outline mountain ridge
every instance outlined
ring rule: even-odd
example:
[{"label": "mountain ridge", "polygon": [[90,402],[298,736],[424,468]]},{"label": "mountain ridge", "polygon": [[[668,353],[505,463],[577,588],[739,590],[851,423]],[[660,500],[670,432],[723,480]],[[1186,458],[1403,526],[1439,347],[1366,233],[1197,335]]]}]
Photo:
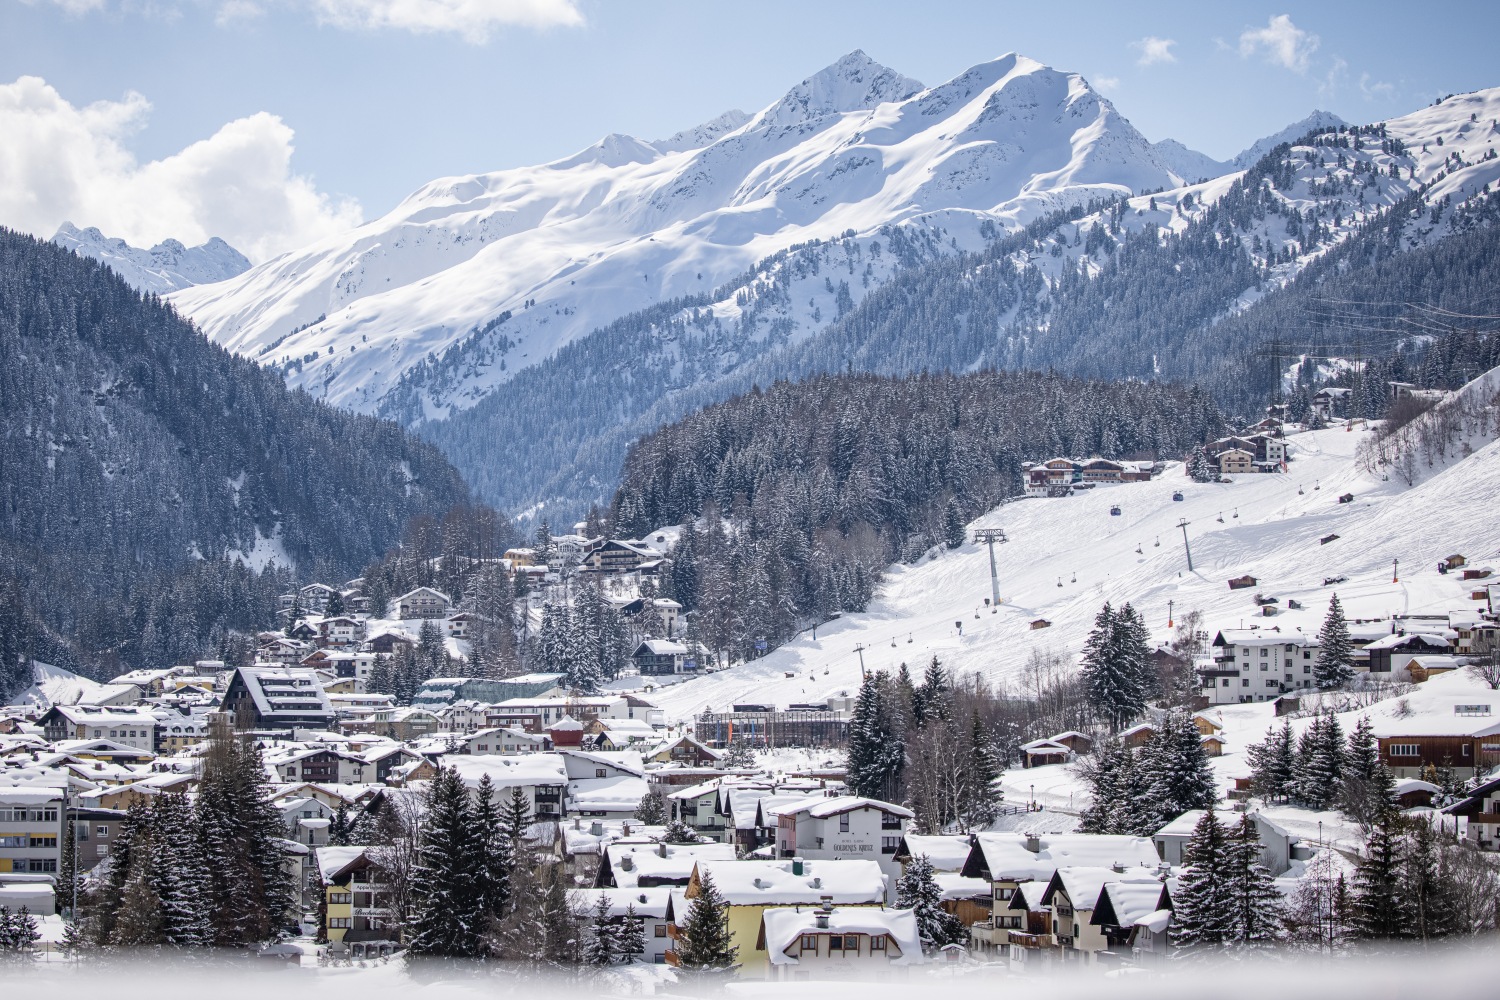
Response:
[{"label": "mountain ridge", "polygon": [[108,237],[95,227],[81,229],[65,221],[50,241],[107,266],[138,291],[164,294],[201,284],[208,284],[230,279],[250,269],[250,261],[237,250],[217,236],[198,246],[188,248],[175,239],[165,240],[148,249],[135,248],[122,239]]}]

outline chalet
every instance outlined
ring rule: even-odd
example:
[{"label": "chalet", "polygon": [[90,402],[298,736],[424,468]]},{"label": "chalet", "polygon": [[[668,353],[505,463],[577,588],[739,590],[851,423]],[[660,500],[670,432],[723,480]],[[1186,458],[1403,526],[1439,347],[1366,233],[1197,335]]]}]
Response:
[{"label": "chalet", "polygon": [[238,728],[257,729],[303,729],[327,730],[335,724],[336,714],[313,670],[294,668],[242,667],[233,672],[220,709],[237,723]]},{"label": "chalet", "polygon": [[390,601],[387,611],[387,617],[405,620],[424,619],[422,620],[444,619],[451,613],[452,601],[446,594],[429,587],[419,587]]},{"label": "chalet", "polygon": [[156,748],[156,729],[159,721],[145,709],[91,706],[85,705],[58,705],[53,707],[39,720],[46,737],[50,742],[78,739],[107,739],[136,750],[154,753]]},{"label": "chalet", "polygon": [[633,572],[647,562],[660,562],[660,555],[652,549],[625,540],[608,540],[591,551],[581,560],[580,569],[585,572],[600,574],[617,574]]},{"label": "chalet", "polygon": [[568,774],[563,758],[554,752],[518,755],[449,755],[444,758],[444,766],[457,770],[460,779],[471,792],[476,789],[484,776],[488,775],[500,801],[508,801],[513,789],[520,788],[535,822],[560,821],[565,814]]},{"label": "chalet", "polygon": [[378,862],[373,849],[360,846],[329,846],[318,848],[314,853],[317,869],[324,892],[322,936],[330,942],[330,952],[357,958],[385,957],[400,946],[400,930],[391,901],[388,876]]},{"label": "chalet", "polygon": [[[687,887],[681,891],[682,911],[677,911],[677,893],[673,894],[673,923],[679,927],[686,918],[686,909],[698,895],[701,877],[709,874],[728,905],[728,927],[731,944],[738,949],[738,974],[741,979],[766,979],[771,973],[771,961],[761,935],[762,914],[772,907],[869,907],[873,913],[894,912],[882,909],[886,899],[886,879],[875,862],[867,860],[847,860],[831,862],[790,859],[779,861],[699,861]],[[668,953],[668,964],[675,964],[675,950]]]},{"label": "chalet", "polygon": [[1373,722],[1381,759],[1398,778],[1421,777],[1425,769],[1450,767],[1457,775],[1467,778],[1479,777],[1500,763],[1500,722],[1493,714],[1493,706],[1488,703],[1467,703],[1445,698],[1440,703],[1451,707],[1451,716],[1429,710],[1411,718],[1377,717]]},{"label": "chalet", "polygon": [[472,755],[540,753],[550,751],[553,745],[551,738],[544,734],[535,734],[512,728],[487,728],[474,733],[463,740],[466,752]]},{"label": "chalet", "polygon": [[767,956],[769,967],[766,978],[777,981],[823,979],[845,980],[865,976],[888,978],[893,967],[901,970],[926,961],[917,927],[915,911],[822,905],[805,910],[801,907],[773,907],[763,910],[756,947]]},{"label": "chalet", "polygon": [[669,640],[659,639],[647,639],[640,642],[632,654],[632,660],[641,676],[677,675],[697,672],[699,664],[698,658],[692,655],[687,646]]},{"label": "chalet", "polygon": [[1236,448],[1232,448],[1218,453],[1217,462],[1219,471],[1222,476],[1248,474],[1254,471],[1254,455],[1253,451]]},{"label": "chalet", "polygon": [[667,887],[685,887],[690,883],[695,865],[701,861],[734,861],[736,856],[734,845],[717,843],[669,844],[663,841],[627,840],[607,843],[601,853],[594,880],[594,887],[625,889]]},{"label": "chalet", "polygon": [[1028,627],[1032,630],[1038,630],[1051,627],[1052,623],[1048,620],[1043,618],[1039,618],[1030,622]]},{"label": "chalet", "polygon": [[1028,768],[1053,764],[1065,763],[1074,759],[1075,755],[1071,748],[1048,739],[1042,739],[1023,744],[1021,748],[1024,766]]},{"label": "chalet", "polygon": [[690,734],[684,734],[662,747],[647,758],[648,762],[662,764],[671,763],[693,767],[718,767],[726,753],[709,747]]},{"label": "chalet", "polygon": [[325,785],[358,783],[363,781],[366,763],[363,759],[352,754],[326,747],[316,747],[292,752],[284,756],[269,755],[266,762],[276,772],[278,780],[289,782],[311,782]]},{"label": "chalet", "polygon": [[914,814],[903,806],[855,796],[835,796],[818,795],[779,810],[776,849],[781,858],[802,857],[811,860],[837,860],[856,859],[876,861],[886,876],[890,897],[888,902],[894,902],[895,884],[903,872],[895,858],[902,838]]},{"label": "chalet", "polygon": [[1345,410],[1351,390],[1347,388],[1335,387],[1325,387],[1314,394],[1311,405],[1314,415],[1323,420],[1330,420],[1338,416]]},{"label": "chalet", "polygon": [[1374,674],[1405,674],[1407,666],[1413,659],[1428,655],[1448,655],[1452,650],[1452,645],[1446,637],[1434,634],[1414,633],[1389,635],[1368,644],[1364,647],[1369,663],[1369,673]]},{"label": "chalet", "polygon": [[1163,881],[1156,866],[1131,868],[1118,864],[1111,867],[1079,866],[1060,867],[1054,872],[1041,900],[1051,911],[1051,932],[1064,960],[1091,963],[1097,960],[1098,953],[1109,949],[1112,944],[1107,930],[1113,926],[1117,937],[1120,931],[1113,924],[1094,919],[1095,911],[1109,883],[1129,883],[1137,893],[1152,886],[1165,899]]},{"label": "chalet", "polygon": [[1484,851],[1500,851],[1500,778],[1480,785],[1471,791],[1465,799],[1442,810],[1448,815],[1465,817],[1467,821],[1465,840]]},{"label": "chalet", "polygon": [[1171,922],[1172,904],[1168,886],[1162,878],[1138,878],[1105,882],[1094,905],[1088,923],[1100,928],[1105,938],[1106,950],[1118,956],[1129,955],[1136,964],[1165,958],[1168,952],[1168,936],[1166,932]]},{"label": "chalet", "polygon": [[402,631],[392,630],[384,630],[368,638],[361,648],[375,654],[382,656],[391,656],[400,648],[414,649],[418,643],[416,637]]},{"label": "chalet", "polygon": [[1157,735],[1156,727],[1149,723],[1141,723],[1124,730],[1120,735],[1123,745],[1127,748],[1137,749],[1143,746]]},{"label": "chalet", "polygon": [[1253,576],[1247,575],[1227,580],[1230,590],[1248,589],[1257,585],[1257,579]]},{"label": "chalet", "polygon": [[641,921],[645,950],[636,960],[656,964],[665,964],[669,944],[667,916],[670,904],[671,886],[658,887],[636,887],[625,890],[614,888],[590,888],[570,890],[570,896],[574,898],[581,912],[593,915],[600,900],[604,900],[608,919],[611,925],[618,927],[623,926],[628,911]]}]

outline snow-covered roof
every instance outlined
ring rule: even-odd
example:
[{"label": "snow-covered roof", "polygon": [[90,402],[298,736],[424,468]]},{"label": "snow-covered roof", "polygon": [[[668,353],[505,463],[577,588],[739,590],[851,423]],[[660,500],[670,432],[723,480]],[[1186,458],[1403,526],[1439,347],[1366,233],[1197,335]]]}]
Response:
[{"label": "snow-covered roof", "polygon": [[925,856],[938,872],[957,872],[962,870],[970,852],[969,837],[960,835],[944,835],[932,836],[908,834],[903,838],[912,858]]},{"label": "snow-covered roof", "polygon": [[688,646],[668,640],[656,639],[646,639],[641,642],[636,651],[639,652],[641,648],[645,648],[650,654],[659,656],[668,655],[686,655],[688,651]]},{"label": "snow-covered roof", "polygon": [[495,787],[505,789],[518,786],[547,785],[567,785],[566,767],[562,757],[555,753],[534,753],[514,756],[484,755],[447,755],[443,761],[444,766],[457,771],[465,786],[472,789],[477,787],[482,777],[488,775]]},{"label": "snow-covered roof", "polygon": [[992,880],[1048,880],[1059,868],[1067,866],[1108,868],[1114,865],[1155,866],[1160,860],[1151,838],[1117,835],[1073,834],[1049,834],[1038,837],[1039,849],[1034,852],[1028,849],[1025,834],[1007,833],[981,833],[976,835],[977,844],[984,858]]},{"label": "snow-covered roof", "polygon": [[938,886],[943,899],[948,900],[970,899],[976,897],[989,898],[991,891],[991,883],[983,879],[967,877],[952,871],[939,871],[934,873],[934,880]]},{"label": "snow-covered roof", "polygon": [[571,781],[567,787],[569,809],[581,812],[600,811],[632,813],[649,791],[649,785],[645,778],[631,775],[617,775],[603,778],[589,778]]},{"label": "snow-covered roof", "polygon": [[620,917],[626,915],[628,909],[633,908],[636,916],[660,919],[665,917],[671,894],[672,886],[642,888],[638,887],[622,888],[615,887],[574,889],[570,891],[576,898],[580,909],[591,916],[600,898],[608,900],[608,912],[611,917]]},{"label": "snow-covered roof", "polygon": [[909,819],[914,817],[914,813],[905,807],[888,802],[855,796],[809,796],[804,802],[791,808],[782,808],[780,815],[804,813],[813,818],[823,819],[863,809],[871,809]]},{"label": "snow-covered roof", "polygon": [[733,905],[813,905],[828,896],[836,904],[877,904],[884,901],[887,878],[875,860],[802,861],[803,874],[793,873],[794,860],[785,859],[770,861],[737,860],[733,861],[702,860],[697,863],[697,873],[708,872],[724,897]]},{"label": "snow-covered roof", "polygon": [[[1162,896],[1163,884],[1160,878],[1141,876],[1107,881],[1102,887],[1102,895],[1106,897],[1117,926],[1128,927],[1156,912]],[[1095,910],[1097,914],[1101,900],[1096,900]]]},{"label": "snow-covered roof", "polygon": [[1170,924],[1173,916],[1173,911],[1169,909],[1163,909],[1153,911],[1139,918],[1134,922],[1135,926],[1142,927],[1154,933],[1159,934]]},{"label": "snow-covered roof", "polygon": [[316,849],[314,853],[324,885],[329,884],[336,875],[363,856],[369,848],[365,846],[324,846]]},{"label": "snow-covered roof", "polygon": [[[1074,908],[1080,910],[1093,910],[1105,885],[1114,882],[1151,883],[1159,895],[1162,884],[1156,876],[1155,867],[1128,867],[1121,871],[1111,867],[1087,866],[1065,866],[1057,869],[1052,879],[1048,892],[1055,892],[1059,887],[1066,893]],[[1155,910],[1156,902],[1153,898],[1150,908]]]},{"label": "snow-covered roof", "polygon": [[736,856],[734,844],[716,843],[676,844],[629,842],[608,844],[605,850],[615,882],[620,886],[637,886],[641,879],[678,882],[685,885],[698,861],[733,861]]},{"label": "snow-covered roof", "polygon": [[1405,635],[1388,635],[1365,646],[1365,650],[1377,650],[1402,648],[1407,645],[1416,645],[1422,643],[1444,649],[1452,647],[1450,641],[1442,635],[1430,633],[1409,633]]},{"label": "snow-covered roof", "polygon": [[[797,907],[770,907],[762,913],[761,918],[769,960],[774,965],[797,965],[800,961],[786,952],[804,934],[862,934],[888,937],[895,950],[887,946],[886,962],[891,965],[906,966],[924,964],[925,958],[922,949],[914,910],[880,909],[869,907],[835,907],[823,914],[816,910]],[[818,923],[824,915],[827,920],[826,928]]]}]

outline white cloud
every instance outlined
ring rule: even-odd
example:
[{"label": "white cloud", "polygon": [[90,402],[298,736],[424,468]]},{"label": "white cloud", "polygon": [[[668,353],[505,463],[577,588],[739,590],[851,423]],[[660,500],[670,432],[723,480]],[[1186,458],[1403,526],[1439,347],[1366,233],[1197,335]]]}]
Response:
[{"label": "white cloud", "polygon": [[1148,36],[1131,43],[1131,47],[1141,52],[1137,60],[1137,65],[1145,67],[1160,63],[1175,63],[1177,59],[1170,49],[1177,43],[1172,39],[1166,39],[1153,36]]},{"label": "white cloud", "polygon": [[1306,73],[1311,55],[1319,46],[1320,40],[1318,36],[1297,28],[1288,15],[1282,14],[1271,17],[1266,27],[1244,31],[1239,37],[1239,50],[1241,55],[1246,57],[1260,52],[1270,61],[1298,73]]},{"label": "white cloud", "polygon": [[356,202],[319,193],[311,178],[292,172],[293,131],[276,116],[262,112],[227,123],[213,135],[162,159],[140,163],[123,141],[146,124],[151,104],[133,91],[120,100],[75,107],[41,78],[25,75],[12,84],[0,84],[0,135],[7,137],[0,149],[0,224],[49,238],[63,221],[98,228],[138,246],[149,246],[171,236],[191,245],[218,235],[256,261],[359,224],[363,216]]},{"label": "white cloud", "polygon": [[584,20],[573,0],[315,0],[314,4],[319,21],[348,29],[394,29],[420,33],[453,33],[472,43],[483,44],[494,29],[502,27],[546,28],[580,26]]},{"label": "white cloud", "polygon": [[1100,75],[1093,78],[1094,85],[1102,91],[1113,92],[1117,90],[1120,84],[1120,79],[1117,77],[1104,76]]},{"label": "white cloud", "polygon": [[395,30],[421,34],[454,34],[473,44],[484,44],[496,29],[512,27],[540,30],[557,27],[578,27],[585,22],[576,0],[21,0],[30,5],[51,4],[74,16],[105,10],[171,19],[189,8],[212,8],[220,27],[261,16],[268,6],[278,6],[300,13],[310,13],[318,22],[347,30]]},{"label": "white cloud", "polygon": [[1388,99],[1394,95],[1395,87],[1392,83],[1373,80],[1368,72],[1361,74],[1359,85],[1360,91],[1367,100]]}]

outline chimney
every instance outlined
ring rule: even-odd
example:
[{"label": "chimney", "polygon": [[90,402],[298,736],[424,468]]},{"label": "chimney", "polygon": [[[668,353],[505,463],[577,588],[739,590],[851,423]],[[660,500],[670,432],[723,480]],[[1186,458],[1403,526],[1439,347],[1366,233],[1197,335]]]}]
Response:
[{"label": "chimney", "polygon": [[805,863],[803,858],[799,856],[792,859],[792,874],[795,876],[801,876],[805,874]]},{"label": "chimney", "polygon": [[1115,873],[1123,874],[1127,867],[1122,863],[1118,861],[1114,861],[1111,867]]},{"label": "chimney", "polygon": [[[814,877],[811,881],[811,887],[817,889],[822,889],[822,882],[821,877]],[[825,897],[823,898],[831,899],[831,897]]]},{"label": "chimney", "polygon": [[820,929],[828,929],[830,925],[830,918],[831,914],[827,909],[815,911],[815,919],[816,927]]},{"label": "chimney", "polygon": [[666,858],[668,855],[667,846],[665,842],[658,842],[657,853],[660,858]]},{"label": "chimney", "polygon": [[633,855],[628,853],[622,856],[620,863],[621,870],[628,872],[634,870]]},{"label": "chimney", "polygon": [[627,837],[631,835],[631,828],[630,823],[626,822],[622,824],[622,835]]},{"label": "chimney", "polygon": [[1041,849],[1039,837],[1033,832],[1026,834],[1025,845],[1025,849],[1031,853],[1039,853]]},{"label": "chimney", "polygon": [[757,889],[762,889],[766,887],[765,884],[761,878],[757,876],[757,877],[753,879],[753,886]]}]

